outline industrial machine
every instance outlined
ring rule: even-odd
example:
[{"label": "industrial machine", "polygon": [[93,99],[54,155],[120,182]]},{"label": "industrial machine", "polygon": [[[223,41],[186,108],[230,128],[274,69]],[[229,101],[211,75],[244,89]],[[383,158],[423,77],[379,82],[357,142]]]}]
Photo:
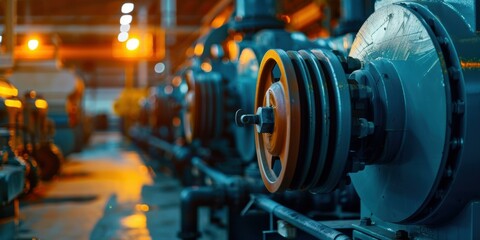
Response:
[{"label": "industrial machine", "polygon": [[181,77],[184,71],[180,71],[172,80],[172,84],[165,84],[156,86],[155,97],[152,102],[153,108],[153,115],[150,122],[152,129],[152,134],[169,142],[181,141],[185,138],[184,131],[181,119],[182,104],[181,103],[184,98],[186,90],[186,84],[184,78]]},{"label": "industrial machine", "polygon": [[27,194],[33,191],[39,183],[40,179],[40,172],[38,164],[32,153],[33,148],[30,142],[30,137],[34,135],[25,127],[24,120],[24,110],[25,104],[17,96],[18,90],[11,85],[10,93],[14,94],[2,100],[5,106],[2,110],[3,112],[2,127],[8,129],[9,133],[8,145],[9,149],[8,151],[12,151],[11,157],[19,162],[25,169],[25,180],[24,193]]},{"label": "industrial machine", "polygon": [[[360,196],[362,219],[353,224],[353,239],[480,239],[479,212],[480,190],[477,173],[480,169],[479,132],[480,93],[478,89],[480,45],[479,1],[450,0],[421,1],[382,0],[376,2],[375,11],[362,26],[355,39],[348,57],[325,49],[290,51],[271,49],[264,56],[259,69],[255,98],[255,114],[247,114],[238,117],[242,124],[253,124],[258,165],[266,188],[271,192],[307,190],[314,193],[327,193],[351,183]],[[318,237],[325,239],[349,239],[349,237],[323,224],[313,223],[302,215],[292,219],[285,209],[258,195],[252,204]]]},{"label": "industrial machine", "polygon": [[[207,186],[187,188],[182,192],[182,223],[179,237],[183,239],[197,239],[200,235],[197,226],[197,211],[199,207],[208,206],[211,210],[210,216],[216,216],[222,207],[227,207],[227,220],[218,221],[228,226],[228,239],[251,239],[262,234],[261,230],[273,225],[268,214],[262,214],[247,208],[243,211],[250,194],[265,194],[266,190],[259,186],[260,178],[258,170],[251,168],[255,155],[254,132],[249,128],[235,128],[233,124],[235,118],[242,127],[251,123],[261,123],[266,120],[256,116],[242,115],[242,111],[234,112],[238,107],[249,110],[254,108],[255,90],[261,58],[269,48],[292,50],[317,48],[322,49],[337,45],[325,44],[310,40],[303,34],[287,32],[283,23],[277,19],[278,1],[236,1],[235,14],[229,24],[213,30],[207,35],[196,43],[194,51],[197,55],[186,75],[188,90],[185,100],[187,106],[183,118],[187,140],[192,144],[198,143],[202,146],[212,151],[212,155],[205,159],[209,164],[194,157],[192,164],[205,179]],[[316,219],[346,219],[357,218],[359,209],[358,198],[352,187],[345,187],[332,193],[312,195],[297,192],[272,195],[265,198],[272,198],[302,213],[314,215]],[[346,60],[345,53],[351,46],[344,43],[335,53]],[[278,79],[281,68],[271,68],[269,74],[271,82]],[[275,237],[276,232],[263,232],[264,237]],[[226,166],[219,164],[231,161],[238,167]],[[259,124],[259,128],[272,129],[274,125],[263,125]],[[316,206],[318,210],[306,208],[303,203],[307,203],[311,206]],[[303,233],[299,233],[299,237],[307,237]]]},{"label": "industrial machine", "polygon": [[198,57],[193,59],[192,68],[187,71],[188,90],[185,101],[187,105],[183,119],[186,137],[189,142],[200,141],[202,146],[207,148],[222,158],[226,156],[230,159],[238,158],[245,162],[252,162],[255,157],[255,148],[253,144],[253,136],[250,131],[236,128],[232,121],[238,106],[248,109],[254,108],[252,102],[256,80],[254,67],[258,67],[258,60],[269,47],[288,49],[300,49],[320,46],[309,40],[302,33],[291,33],[284,30],[285,24],[277,18],[279,7],[279,1],[236,1],[235,15],[231,21],[219,28],[213,30],[195,44],[195,52]]},{"label": "industrial machine", "polygon": [[23,138],[26,144],[22,152],[28,151],[36,160],[41,170],[40,174],[41,180],[51,180],[52,178],[60,173],[61,166],[64,161],[63,155],[61,151],[53,141],[53,137],[55,133],[54,124],[53,120],[48,118],[48,104],[46,100],[41,97],[34,91],[29,91],[24,94],[24,109],[23,124],[26,131]]},{"label": "industrial machine", "polygon": [[85,143],[85,135],[90,135],[84,132],[87,128],[83,125],[89,122],[84,121],[82,101],[84,89],[84,83],[75,73],[69,70],[62,69],[59,62],[55,60],[24,60],[22,61],[17,61],[14,71],[9,80],[18,87],[20,92],[26,92],[34,89],[38,94],[41,94],[48,103],[49,108],[48,115],[53,121],[56,129],[53,139],[64,155],[66,155],[82,149]]},{"label": "industrial machine", "polygon": [[0,121],[2,126],[0,126],[0,133],[1,155],[2,161],[0,161],[0,230],[2,237],[13,239],[15,232],[15,224],[13,220],[18,212],[18,206],[17,197],[25,191],[28,192],[32,187],[30,181],[25,180],[29,173],[35,171],[31,167],[30,163],[32,163],[16,157],[11,147],[14,142],[15,130],[14,126],[11,122],[15,121],[15,116],[21,106],[21,102],[16,99],[9,99],[18,95],[18,90],[10,83],[4,79],[0,79]]}]

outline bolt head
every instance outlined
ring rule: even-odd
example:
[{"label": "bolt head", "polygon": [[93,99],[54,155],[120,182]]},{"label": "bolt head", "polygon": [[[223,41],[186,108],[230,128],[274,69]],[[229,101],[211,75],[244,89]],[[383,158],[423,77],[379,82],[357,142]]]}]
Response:
[{"label": "bolt head", "polygon": [[362,219],[361,217],[360,224],[360,225],[364,226],[368,226],[372,225],[372,220],[370,218],[364,217]]},{"label": "bolt head", "polygon": [[362,62],[358,59],[350,57],[347,57],[346,59],[346,63],[347,73],[350,73],[356,70],[361,69],[362,65]]},{"label": "bolt head", "polygon": [[259,107],[257,110],[256,114],[258,117],[259,121],[256,127],[258,133],[272,133],[274,128],[274,112],[272,107]]}]

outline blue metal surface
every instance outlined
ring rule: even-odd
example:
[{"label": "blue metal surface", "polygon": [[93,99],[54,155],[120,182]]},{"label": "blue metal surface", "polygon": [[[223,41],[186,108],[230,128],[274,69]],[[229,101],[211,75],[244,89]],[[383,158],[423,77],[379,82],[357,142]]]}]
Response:
[{"label": "blue metal surface", "polygon": [[[321,66],[310,66],[306,75],[307,64],[296,57],[295,53],[270,50],[262,60],[256,98],[257,106],[264,106],[268,86],[279,79],[289,87],[282,86],[286,97],[282,102],[276,101],[275,112],[275,125],[287,121],[302,120],[296,124],[288,122],[284,132],[295,139],[277,152],[270,151],[269,143],[283,140],[275,131],[257,138],[257,150],[265,185],[271,192],[300,189],[327,192],[351,180],[362,201],[362,215],[367,220],[356,226],[355,239],[410,239],[477,239],[480,235],[478,230],[480,185],[476,184],[480,167],[480,152],[478,148],[480,141],[480,81],[480,37],[476,31],[478,1],[449,0],[401,1],[385,0],[377,1],[376,12],[364,23],[353,44],[349,59],[325,50],[312,50]],[[312,109],[310,91],[304,89],[313,77],[321,74],[326,77],[328,94],[316,92],[324,97],[328,95],[330,115],[322,115],[330,124],[329,130],[339,128],[347,132],[334,131],[323,137],[309,121],[315,121],[320,125]],[[316,146],[320,148],[322,141],[328,141],[328,149],[325,167],[318,170],[320,185],[328,183],[326,187],[316,189],[309,186],[303,188],[302,184],[307,176],[303,168],[314,169],[310,143],[312,135],[304,131],[306,125],[321,140]],[[280,173],[288,172],[290,178],[275,175],[272,163],[275,155],[283,165]],[[277,78],[271,63],[274,58],[283,75]],[[255,56],[245,61],[245,70],[258,58],[252,53],[247,54]],[[343,98],[333,93],[346,90],[352,94]],[[343,74],[347,74],[349,81],[335,82]],[[342,66],[330,67],[330,62],[340,62]],[[356,65],[352,59],[360,60],[363,64]],[[321,101],[315,98],[315,104],[320,108]],[[352,121],[342,125],[342,118]],[[274,54],[285,54],[281,59]],[[298,84],[298,89],[289,86]],[[339,144],[338,139],[347,139]],[[306,61],[308,55],[302,55]]]},{"label": "blue metal surface", "polygon": [[53,114],[49,114],[49,116],[53,121],[55,125],[55,133],[53,137],[54,143],[59,147],[61,151],[64,155],[68,155],[74,152],[76,148],[76,129],[69,127],[69,120],[67,115]]},{"label": "blue metal surface", "polygon": [[235,3],[235,13],[232,19],[229,23],[231,29],[238,32],[247,32],[251,31],[253,32],[257,31],[261,29],[283,28],[285,24],[277,18],[277,14],[280,12],[281,6],[281,1],[271,0],[236,0]]},{"label": "blue metal surface", "polygon": [[[367,166],[364,171],[350,175],[354,185],[361,197],[373,212],[382,219],[392,222],[402,222],[413,216],[433,194],[444,166],[441,160],[443,153],[437,150],[444,147],[447,136],[447,99],[443,71],[437,49],[421,19],[407,9],[394,5],[378,9],[363,26],[357,36],[350,55],[363,61],[368,62],[380,58],[389,59],[394,65],[399,75],[406,98],[407,113],[404,139],[403,151],[395,160],[396,164],[392,165],[377,165]],[[388,16],[388,21],[377,21]],[[421,176],[421,180],[413,176]]]},{"label": "blue metal surface", "polygon": [[25,168],[19,165],[18,166],[7,164],[0,167],[0,200],[2,205],[12,201],[19,195],[23,192],[25,181],[24,182],[25,174]]},{"label": "blue metal surface", "polygon": [[[478,7],[478,1],[387,1],[378,1],[377,15],[395,8],[395,11],[373,18],[365,24],[352,54],[365,60],[365,56],[370,59],[400,57],[401,62],[393,62],[401,78],[407,101],[407,110],[411,112],[407,117],[406,139],[401,149],[400,159],[388,165],[366,167],[365,171],[352,175],[352,180],[364,203],[362,216],[373,216],[374,226],[356,226],[359,232],[357,239],[369,239],[373,236],[385,236],[385,232],[393,233],[399,230],[406,230],[411,238],[434,239],[478,239],[480,235],[478,228],[480,187],[476,184],[480,167],[478,146],[480,128],[477,123],[479,118],[480,88],[478,80],[480,69],[478,61],[480,54],[480,38],[475,32],[475,21],[473,13]],[[405,209],[413,207],[416,203],[418,209],[412,209],[411,216],[403,220],[404,224],[394,224],[395,218],[406,213]],[[403,22],[390,38],[380,27],[390,27]],[[406,26],[417,29],[408,34],[403,34]],[[425,31],[425,42],[415,35]],[[433,55],[427,59],[424,54],[429,48]],[[379,19],[387,19],[397,23],[382,25],[389,22],[379,21]],[[400,2],[409,2],[402,6],[389,5]],[[393,21],[398,13],[404,20]],[[418,23],[404,23],[418,18]],[[407,130],[417,123],[418,129]],[[378,195],[371,192],[378,187]],[[418,79],[410,85],[409,79]],[[422,48],[428,41],[430,46]],[[411,58],[416,52],[421,54]],[[436,72],[436,76],[428,76]]]}]

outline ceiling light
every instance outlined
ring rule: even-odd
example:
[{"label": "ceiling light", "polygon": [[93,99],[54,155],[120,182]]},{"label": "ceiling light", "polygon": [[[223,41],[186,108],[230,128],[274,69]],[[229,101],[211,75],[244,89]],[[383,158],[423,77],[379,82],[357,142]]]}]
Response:
[{"label": "ceiling light", "polygon": [[134,4],[132,3],[124,3],[121,8],[121,12],[125,14],[132,12],[134,8]]},{"label": "ceiling light", "polygon": [[132,16],[130,15],[122,15],[120,19],[120,24],[123,25],[127,25],[131,23],[132,21]]},{"label": "ceiling light", "polygon": [[138,39],[136,38],[132,38],[128,40],[126,44],[126,48],[131,51],[135,50],[139,47],[139,43],[140,43]]},{"label": "ceiling light", "polygon": [[128,24],[126,25],[120,25],[120,32],[128,32],[130,29],[130,25]]},{"label": "ceiling light", "polygon": [[154,69],[156,73],[160,73],[164,72],[165,68],[165,64],[161,62],[160,62],[156,64],[154,68]]},{"label": "ceiling light", "polygon": [[127,32],[122,32],[118,34],[118,40],[119,42],[123,42],[127,41],[129,36]]},{"label": "ceiling light", "polygon": [[39,41],[36,39],[30,39],[27,44],[28,48],[33,51],[34,50],[36,50],[37,49],[39,45]]}]

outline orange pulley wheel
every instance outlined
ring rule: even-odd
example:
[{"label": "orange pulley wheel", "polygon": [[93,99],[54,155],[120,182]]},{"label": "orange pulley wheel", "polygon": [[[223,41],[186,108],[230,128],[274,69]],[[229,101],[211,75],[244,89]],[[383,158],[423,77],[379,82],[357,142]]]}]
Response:
[{"label": "orange pulley wheel", "polygon": [[255,101],[256,115],[248,114],[235,119],[242,125],[256,124],[255,142],[257,147],[257,157],[261,174],[267,189],[271,192],[275,192],[287,190],[309,190],[315,192],[331,192],[344,178],[347,165],[351,133],[351,108],[349,88],[343,67],[338,56],[332,52],[319,50],[295,51],[269,50],[265,55],[261,64],[257,81],[257,88]]},{"label": "orange pulley wheel", "polygon": [[267,107],[273,108],[273,114],[274,124],[272,133],[259,133],[257,125],[257,132],[255,135],[255,140],[257,148],[257,157],[262,177],[266,187],[270,192],[274,192],[286,190],[289,186],[293,179],[296,167],[298,153],[300,149],[300,129],[301,125],[300,100],[297,81],[295,74],[294,67],[286,52],[277,50],[269,50],[264,57],[261,64],[258,77],[255,101],[255,109]]}]

